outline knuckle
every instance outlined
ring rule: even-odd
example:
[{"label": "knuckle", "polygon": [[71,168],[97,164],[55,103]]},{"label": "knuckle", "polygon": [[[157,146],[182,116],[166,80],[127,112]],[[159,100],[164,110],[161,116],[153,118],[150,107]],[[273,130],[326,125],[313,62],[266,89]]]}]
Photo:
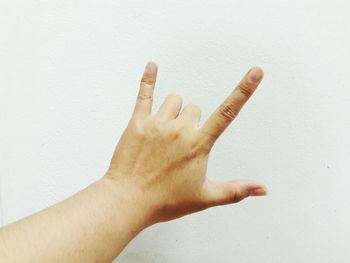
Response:
[{"label": "knuckle", "polygon": [[232,188],[228,190],[227,195],[227,201],[230,203],[235,203],[239,202],[245,198],[247,197],[247,193],[244,191],[236,188]]},{"label": "knuckle", "polygon": [[187,150],[185,156],[184,154],[184,158],[187,162],[194,159],[197,159],[201,154],[200,148],[196,147],[195,148],[192,144],[192,148],[190,142],[188,142],[190,147]]},{"label": "knuckle", "polygon": [[227,190],[226,195],[224,202],[228,204],[231,203],[236,203],[242,200],[244,198],[234,189],[229,189],[231,190]]},{"label": "knuckle", "polygon": [[229,203],[234,203],[240,201],[240,197],[238,193],[236,192],[238,191],[233,190],[229,190],[228,192],[227,190],[227,195],[226,199],[227,197],[226,202]]},{"label": "knuckle", "polygon": [[252,95],[253,91],[249,86],[247,82],[243,82],[239,84],[238,89],[243,96],[247,98],[248,98]]},{"label": "knuckle", "polygon": [[150,85],[154,84],[155,80],[156,79],[152,76],[148,75],[144,75],[141,80],[141,86]]},{"label": "knuckle", "polygon": [[137,122],[132,122],[129,124],[129,128],[134,135],[140,138],[143,138],[146,134],[145,130],[142,124]]},{"label": "knuckle", "polygon": [[183,136],[182,130],[178,127],[174,127],[170,129],[169,130],[168,134],[170,138],[174,140],[178,139]]},{"label": "knuckle", "polygon": [[163,125],[162,123],[158,121],[154,121],[152,127],[153,133],[158,134],[162,134],[163,132],[163,127],[164,123]]},{"label": "knuckle", "polygon": [[139,94],[137,98],[137,100],[153,100],[153,96],[152,95],[144,94]]},{"label": "knuckle", "polygon": [[231,121],[237,117],[239,111],[232,105],[230,104],[221,104],[219,108],[219,114],[229,121]]},{"label": "knuckle", "polygon": [[211,149],[212,145],[208,140],[204,140],[197,137],[192,141],[192,151],[195,152],[197,156],[202,155],[204,156],[209,154],[209,153]]}]

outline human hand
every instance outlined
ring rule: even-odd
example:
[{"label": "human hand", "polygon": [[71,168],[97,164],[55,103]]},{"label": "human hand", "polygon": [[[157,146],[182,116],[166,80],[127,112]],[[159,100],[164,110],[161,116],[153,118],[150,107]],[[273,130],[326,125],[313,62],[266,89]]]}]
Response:
[{"label": "human hand", "polygon": [[260,196],[268,194],[266,188],[263,184],[248,180],[234,180],[226,182],[211,181],[206,175],[207,165],[210,152],[215,142],[231,122],[235,119],[242,107],[253,93],[263,77],[263,71],[258,67],[252,68],[227,98],[208,119],[201,127],[199,126],[200,108],[194,104],[186,105],[181,112],[182,100],[180,96],[173,94],[168,95],[158,111],[152,115],[152,109],[153,93],[157,75],[157,64],[149,61],[143,74],[134,111],[126,129],[119,141],[112,159],[110,167],[105,177],[125,185],[125,190],[133,193],[134,198],[139,198],[142,205],[138,209],[147,209],[147,225],[173,219],[214,206],[223,205],[238,202],[249,196]]}]

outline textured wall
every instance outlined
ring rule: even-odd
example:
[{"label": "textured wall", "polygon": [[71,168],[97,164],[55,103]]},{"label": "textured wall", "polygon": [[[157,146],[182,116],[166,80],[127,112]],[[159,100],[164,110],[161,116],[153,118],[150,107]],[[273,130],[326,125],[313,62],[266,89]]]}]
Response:
[{"label": "textured wall", "polygon": [[143,68],[148,59],[153,58],[159,63],[159,76],[154,107],[157,108],[168,93],[174,92],[182,95],[185,103],[196,103],[202,107],[202,123],[224,98],[250,66],[257,64],[265,68],[265,80],[238,117],[213,148],[208,169],[209,176],[217,179],[246,178],[261,180],[269,186],[270,194],[267,198],[252,198],[236,205],[212,209],[147,229],[132,242],[116,262],[120,263],[231,262],[294,262],[350,262],[350,203],[349,198],[350,176],[350,87],[349,83],[350,3],[346,0],[320,0],[180,1],[77,1],[0,1],[0,108],[1,116],[0,143],[1,221],[5,224],[37,211],[69,196],[103,175],[115,146],[130,117]]}]

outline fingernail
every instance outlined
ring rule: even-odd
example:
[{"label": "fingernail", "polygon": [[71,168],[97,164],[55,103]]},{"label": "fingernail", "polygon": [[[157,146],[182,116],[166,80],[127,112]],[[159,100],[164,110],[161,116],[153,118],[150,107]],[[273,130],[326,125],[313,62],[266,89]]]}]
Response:
[{"label": "fingernail", "polygon": [[150,74],[152,74],[156,72],[157,68],[157,64],[154,62],[153,61],[149,61],[146,66],[145,69],[145,73]]},{"label": "fingernail", "polygon": [[252,83],[259,83],[261,80],[263,76],[263,71],[258,67],[253,67],[253,68],[249,70],[248,75],[248,80]]},{"label": "fingernail", "polygon": [[261,187],[257,188],[254,188],[250,190],[249,191],[249,195],[252,196],[262,196],[267,195],[267,189],[263,188],[259,188]]}]

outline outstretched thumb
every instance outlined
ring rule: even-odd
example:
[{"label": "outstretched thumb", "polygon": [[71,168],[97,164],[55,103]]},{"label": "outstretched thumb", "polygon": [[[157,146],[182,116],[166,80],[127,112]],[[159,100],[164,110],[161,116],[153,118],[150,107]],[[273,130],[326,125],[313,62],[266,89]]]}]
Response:
[{"label": "outstretched thumb", "polygon": [[249,196],[262,196],[267,195],[267,190],[266,186],[261,183],[249,180],[235,180],[224,182],[212,181],[208,179],[205,184],[204,189],[204,202],[208,207],[229,204],[238,202]]}]

